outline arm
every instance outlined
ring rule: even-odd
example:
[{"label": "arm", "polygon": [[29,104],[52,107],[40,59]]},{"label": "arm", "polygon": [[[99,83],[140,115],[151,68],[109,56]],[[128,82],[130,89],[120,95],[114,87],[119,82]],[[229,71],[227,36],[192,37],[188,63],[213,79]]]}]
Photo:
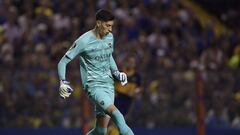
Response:
[{"label": "arm", "polygon": [[61,98],[65,99],[65,98],[70,96],[72,91],[74,90],[69,86],[69,82],[67,82],[65,78],[66,68],[67,64],[72,60],[66,55],[65,54],[59,62],[58,65],[58,73],[60,80],[60,84],[59,93],[61,97]]},{"label": "arm", "polygon": [[66,68],[67,64],[72,60],[67,56],[65,54],[59,62],[58,65],[58,71],[59,79],[62,80],[66,80],[65,76],[66,72]]},{"label": "arm", "polygon": [[64,100],[67,96],[68,98],[73,90],[70,86],[68,81],[66,81],[66,76],[65,78],[66,71],[66,67],[69,62],[73,59],[81,52],[80,47],[79,48],[75,42],[66,53],[61,59],[58,64],[58,73],[60,81],[60,85],[59,92],[60,95]]},{"label": "arm", "polygon": [[[127,75],[123,72],[119,72],[118,68],[114,59],[112,55],[111,54],[110,61],[110,68],[111,72],[115,77],[115,78],[121,82],[122,86],[126,85],[127,83]],[[115,40],[113,38],[112,36],[112,40]]]},{"label": "arm", "polygon": [[118,68],[114,59],[112,55],[111,54],[110,60],[110,64],[111,72],[114,73],[116,71],[118,71]]},{"label": "arm", "polygon": [[120,81],[123,86],[127,84],[127,75],[123,72],[119,72],[119,71],[116,64],[115,60],[114,60],[112,55],[111,54],[110,61],[110,68],[112,73],[117,79],[118,80]]},{"label": "arm", "polygon": [[82,52],[83,48],[82,45],[83,47],[82,42],[80,46],[79,42],[80,42],[79,40],[77,45],[76,41],[69,49],[66,53],[61,59],[58,64],[58,71],[59,79],[62,80],[66,80],[65,76],[66,72],[66,67],[68,63],[72,60],[79,54]]}]

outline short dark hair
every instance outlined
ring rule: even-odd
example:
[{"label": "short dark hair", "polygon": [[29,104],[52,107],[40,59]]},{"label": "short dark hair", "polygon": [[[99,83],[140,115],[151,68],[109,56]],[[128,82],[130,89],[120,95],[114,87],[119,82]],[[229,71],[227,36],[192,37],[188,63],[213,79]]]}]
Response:
[{"label": "short dark hair", "polygon": [[96,14],[96,20],[103,21],[107,22],[105,21],[111,21],[115,19],[115,16],[109,11],[107,10],[101,9],[97,11]]}]

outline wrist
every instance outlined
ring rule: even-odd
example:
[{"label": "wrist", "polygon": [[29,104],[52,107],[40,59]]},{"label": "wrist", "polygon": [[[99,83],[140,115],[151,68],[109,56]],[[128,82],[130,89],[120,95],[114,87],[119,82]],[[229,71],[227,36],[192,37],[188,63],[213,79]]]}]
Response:
[{"label": "wrist", "polygon": [[113,70],[113,74],[115,77],[119,77],[117,76],[121,73],[117,70],[115,70],[114,72]]},{"label": "wrist", "polygon": [[69,84],[69,82],[65,80],[60,80],[60,84],[62,85],[63,84]]}]

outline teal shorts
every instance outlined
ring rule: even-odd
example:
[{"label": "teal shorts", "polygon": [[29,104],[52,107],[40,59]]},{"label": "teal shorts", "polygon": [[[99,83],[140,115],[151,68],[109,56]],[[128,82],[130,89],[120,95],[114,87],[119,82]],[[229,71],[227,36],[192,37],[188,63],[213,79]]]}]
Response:
[{"label": "teal shorts", "polygon": [[114,97],[115,95],[114,86],[92,86],[94,87],[88,86],[88,87],[86,91],[88,97],[93,104],[94,102],[95,107],[95,111],[97,116],[106,116],[107,114],[105,112],[106,110],[109,106],[114,104]]}]

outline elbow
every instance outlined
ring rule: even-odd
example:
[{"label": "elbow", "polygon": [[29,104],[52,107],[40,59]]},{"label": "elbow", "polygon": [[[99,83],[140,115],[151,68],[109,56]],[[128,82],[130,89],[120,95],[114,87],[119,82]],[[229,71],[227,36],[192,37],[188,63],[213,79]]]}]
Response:
[{"label": "elbow", "polygon": [[63,64],[62,60],[61,62],[60,60],[58,63],[58,71]]},{"label": "elbow", "polygon": [[66,63],[61,59],[58,64],[58,70],[61,70],[62,67],[66,66]]}]

